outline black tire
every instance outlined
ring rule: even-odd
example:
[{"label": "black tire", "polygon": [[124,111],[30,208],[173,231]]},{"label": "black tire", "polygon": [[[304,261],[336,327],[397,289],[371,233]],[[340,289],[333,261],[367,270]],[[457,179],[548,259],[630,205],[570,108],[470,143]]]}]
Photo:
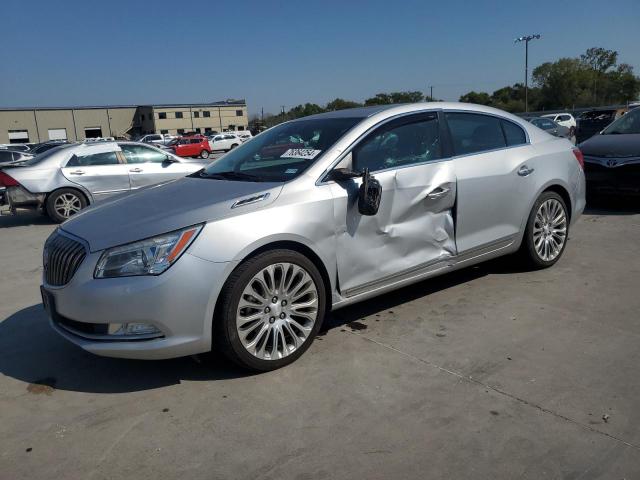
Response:
[{"label": "black tire", "polygon": [[[56,223],[62,223],[74,214],[83,209],[89,204],[84,194],[78,190],[71,188],[62,188],[51,193],[47,198],[45,204],[45,209],[48,216]],[[57,206],[57,203],[65,196],[68,198],[74,197],[78,200],[73,204],[79,206],[78,210],[67,216],[64,215]]]},{"label": "black tire", "polygon": [[[245,261],[234,270],[223,287],[213,321],[213,350],[220,352],[233,362],[246,369],[263,372],[278,369],[295,361],[308,349],[321,326],[324,317],[326,306],[326,291],[322,276],[313,262],[299,252],[285,249],[278,249],[262,253]],[[236,314],[238,305],[245,287],[256,274],[266,267],[281,262],[294,264],[304,269],[311,277],[317,289],[318,301],[317,317],[310,333],[301,345],[287,356],[276,360],[267,360],[259,358],[248,351],[242,344],[236,328]]]},{"label": "black tire", "polygon": [[[569,234],[569,213],[566,204],[560,195],[551,191],[547,191],[542,193],[535,203],[528,218],[527,224],[519,254],[527,266],[533,269],[540,269],[547,268],[555,264],[561,257],[566,247]],[[547,260],[543,259],[538,253],[535,247],[534,240],[534,225],[536,221],[536,215],[542,204],[551,199],[556,200],[562,206],[566,220],[566,231],[564,241],[558,254],[553,259]]]},{"label": "black tire", "polygon": [[205,159],[209,158],[209,151],[208,151],[204,149],[200,152],[199,158],[200,157],[201,159]]}]

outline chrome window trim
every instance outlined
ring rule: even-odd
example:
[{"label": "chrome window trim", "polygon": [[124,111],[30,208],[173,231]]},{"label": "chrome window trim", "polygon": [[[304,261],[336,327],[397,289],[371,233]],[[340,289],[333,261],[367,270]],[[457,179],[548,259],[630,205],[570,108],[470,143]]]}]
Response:
[{"label": "chrome window trim", "polygon": [[531,145],[531,140],[527,129],[512,120],[497,114],[486,112],[479,112],[474,110],[454,109],[429,109],[425,110],[420,110],[394,115],[385,119],[371,127],[349,145],[344,150],[338,157],[320,176],[315,183],[316,186],[335,183],[333,180],[323,180],[331,169],[335,168],[369,133],[389,122],[400,118],[417,114],[442,112],[443,114],[450,113],[464,113],[489,116],[512,123],[524,131],[526,142],[521,144],[503,147],[464,154],[447,156],[437,159],[396,167],[391,167],[370,173],[382,173],[391,170],[397,170],[410,167],[453,160],[460,158],[522,147]]}]

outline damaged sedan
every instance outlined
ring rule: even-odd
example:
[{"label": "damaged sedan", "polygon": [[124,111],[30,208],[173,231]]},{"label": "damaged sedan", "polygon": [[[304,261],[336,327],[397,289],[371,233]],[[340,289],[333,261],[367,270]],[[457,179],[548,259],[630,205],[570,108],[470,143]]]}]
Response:
[{"label": "damaged sedan", "polygon": [[405,105],[376,106],[332,112],[287,122],[267,130],[210,165],[182,179],[108,201],[73,216],[52,234],[44,246],[43,301],[55,331],[91,353],[112,357],[162,359],[218,350],[243,367],[260,371],[276,369],[294,361],[308,349],[327,312],[432,277],[496,257],[516,253],[537,269],[555,264],[566,249],[569,230],[586,205],[582,154],[567,140],[551,136],[519,118],[491,107],[440,102]]}]

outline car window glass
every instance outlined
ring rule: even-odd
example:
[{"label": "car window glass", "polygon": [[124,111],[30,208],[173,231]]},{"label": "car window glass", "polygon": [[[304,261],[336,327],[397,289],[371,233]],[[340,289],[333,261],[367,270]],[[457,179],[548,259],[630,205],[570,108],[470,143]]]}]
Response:
[{"label": "car window glass", "polygon": [[223,139],[223,137],[221,136],[216,136],[214,139],[214,141],[219,141]]},{"label": "car window glass", "polygon": [[191,139],[190,142],[192,144],[197,144],[201,143],[201,140],[199,139]]},{"label": "car window glass", "polygon": [[234,139],[236,138],[232,135],[225,135],[224,138],[227,139]]},{"label": "car window glass", "polygon": [[109,152],[103,152],[81,156],[73,155],[66,165],[68,167],[85,166],[115,165],[119,163],[116,152],[114,150]]},{"label": "car window glass", "polygon": [[507,145],[512,146],[524,144],[526,143],[526,137],[525,133],[523,129],[517,125],[509,121],[503,120],[502,124]]},{"label": "car window glass", "polygon": [[353,170],[360,171],[367,167],[372,172],[385,169],[405,166],[441,158],[441,147],[439,139],[439,133],[437,115],[433,114],[428,116],[422,116],[421,120],[394,126],[384,126],[372,133],[353,150]]},{"label": "car window glass", "polygon": [[167,155],[161,152],[148,148],[137,145],[120,145],[121,149],[126,159],[127,163],[162,163],[167,159]]},{"label": "car window glass", "polygon": [[451,134],[454,152],[457,155],[469,154],[506,147],[505,139],[501,129],[500,120],[492,116],[479,114],[450,112],[445,114]]},{"label": "car window glass", "polygon": [[602,132],[605,134],[640,134],[640,108],[637,108],[624,115],[609,126]]},{"label": "car window glass", "polygon": [[188,139],[180,139],[178,143],[180,145],[185,145],[190,143]]}]

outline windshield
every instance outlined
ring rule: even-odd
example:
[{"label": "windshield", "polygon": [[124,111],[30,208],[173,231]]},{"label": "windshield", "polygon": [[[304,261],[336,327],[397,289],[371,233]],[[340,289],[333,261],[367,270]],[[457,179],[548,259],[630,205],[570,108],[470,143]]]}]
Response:
[{"label": "windshield", "polygon": [[229,153],[194,175],[206,178],[218,178],[232,180],[275,182],[282,182],[294,179],[320,158],[336,141],[362,119],[359,118],[330,118],[326,119],[299,120],[279,125],[268,130]]},{"label": "windshield", "polygon": [[25,161],[20,162],[21,165],[30,166],[36,165],[45,160],[56,154],[62,150],[73,146],[73,144],[64,144],[59,146],[52,148],[29,159]]},{"label": "windshield", "polygon": [[640,109],[633,110],[619,118],[601,132],[605,135],[616,134],[640,134]]}]

